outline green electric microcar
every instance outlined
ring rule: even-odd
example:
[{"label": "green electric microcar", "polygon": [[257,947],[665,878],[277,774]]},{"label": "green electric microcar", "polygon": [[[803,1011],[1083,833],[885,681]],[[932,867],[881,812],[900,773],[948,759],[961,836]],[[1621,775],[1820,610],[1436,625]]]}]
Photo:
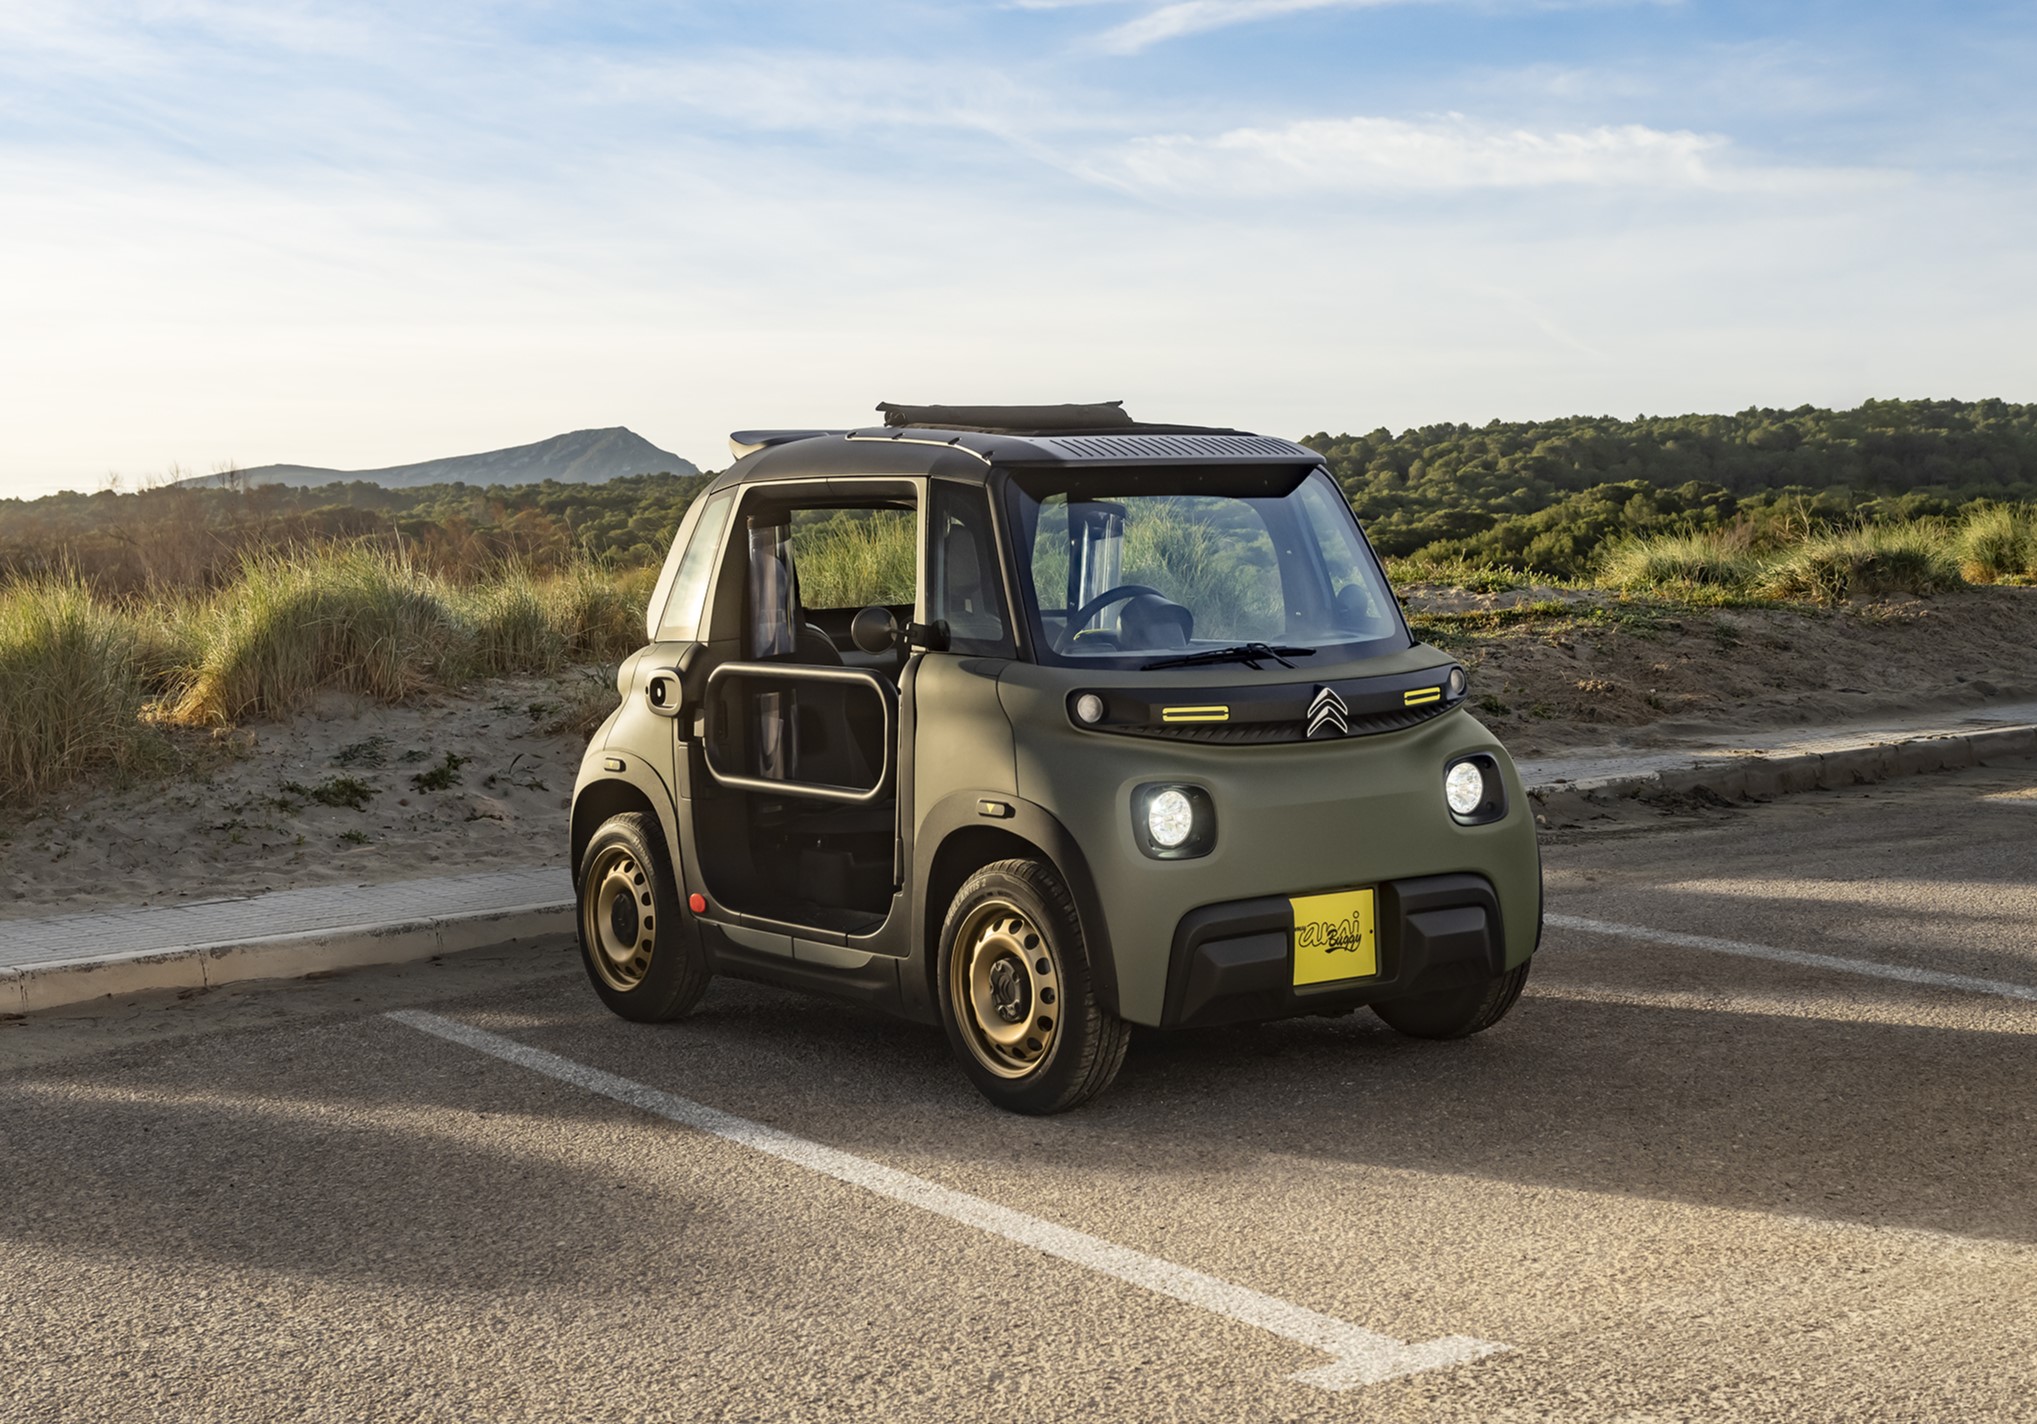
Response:
[{"label": "green electric microcar", "polygon": [[648,645],[619,669],[620,705],[591,741],[574,794],[570,832],[581,945],[593,988],[618,1015],[660,1021],[687,1013],[717,972],[822,993],[942,1026],[968,1077],[998,1106],[1034,1114],[1072,1108],[1112,1082],[1133,1024],[1173,1028],[1370,1008],[1402,1033],[1448,1039],[1492,1026],[1519,996],[1542,923],[1540,864],[1531,814],[1509,755],[1467,709],[1465,669],[1414,637],[1323,457],[1293,442],[1230,430],[1135,423],[1117,405],[911,408],[886,404],[881,428],[738,432],[735,461],[688,508],[647,610]]}]

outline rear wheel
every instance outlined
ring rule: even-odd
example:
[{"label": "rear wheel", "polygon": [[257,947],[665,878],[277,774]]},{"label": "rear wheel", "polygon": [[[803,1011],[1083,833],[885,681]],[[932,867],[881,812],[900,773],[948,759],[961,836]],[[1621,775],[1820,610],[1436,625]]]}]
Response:
[{"label": "rear wheel", "polygon": [[613,1012],[632,1020],[650,1022],[677,1019],[692,1009],[703,994],[710,976],[697,940],[683,932],[681,900],[658,826],[648,815],[632,813],[610,818],[597,829],[584,851],[578,885],[578,928],[584,966],[598,995]]},{"label": "rear wheel", "polygon": [[1453,1039],[1469,1036],[1492,1026],[1505,1016],[1520,996],[1532,961],[1524,961],[1515,968],[1471,984],[1375,1003],[1372,1010],[1393,1029],[1408,1036],[1433,1039]]},{"label": "rear wheel", "polygon": [[964,883],[951,904],[942,932],[938,964],[942,1018],[952,1047],[966,1074],[990,1102],[1017,1113],[1048,1114],[1073,1108],[1107,1088],[1121,1066],[1129,1039],[1129,1027],[1097,1002],[1079,920],[1066,885],[1051,866],[1039,860],[1012,859],[986,866]]}]

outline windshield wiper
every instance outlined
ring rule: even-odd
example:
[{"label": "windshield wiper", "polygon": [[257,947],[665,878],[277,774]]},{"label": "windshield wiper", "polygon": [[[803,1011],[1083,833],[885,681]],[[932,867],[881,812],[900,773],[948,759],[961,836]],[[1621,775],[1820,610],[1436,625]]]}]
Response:
[{"label": "windshield wiper", "polygon": [[1240,661],[1257,670],[1263,660],[1270,659],[1286,667],[1293,667],[1288,657],[1313,655],[1316,650],[1312,648],[1270,645],[1263,642],[1253,642],[1151,661],[1143,664],[1141,670],[1153,670],[1236,661]]}]

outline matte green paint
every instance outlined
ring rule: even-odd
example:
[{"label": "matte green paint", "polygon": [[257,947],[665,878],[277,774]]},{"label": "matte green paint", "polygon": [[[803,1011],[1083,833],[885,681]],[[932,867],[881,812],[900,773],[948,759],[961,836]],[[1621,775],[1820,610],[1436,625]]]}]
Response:
[{"label": "matte green paint", "polygon": [[[1182,915],[1199,906],[1269,895],[1287,896],[1358,887],[1392,879],[1465,872],[1484,874],[1499,893],[1509,968],[1533,954],[1539,923],[1539,862],[1532,822],[1517,772],[1497,739],[1461,707],[1404,731],[1302,743],[1239,746],[1167,741],[1077,729],[1065,710],[1070,692],[1136,681],[1144,688],[1174,684],[1208,690],[1224,672],[1234,681],[1294,682],[1308,692],[1319,681],[1447,667],[1452,661],[1433,647],[1420,645],[1404,652],[1323,669],[1193,669],[1178,673],[1104,673],[1010,662],[999,679],[999,695],[1014,726],[1019,795],[1050,810],[1085,849],[1107,923],[1123,1018],[1149,1025],[1160,1022],[1173,932]],[[1137,786],[1156,781],[1188,782],[1207,788],[1216,807],[1216,845],[1206,857],[1158,861],[1140,851],[1132,835],[1131,796]],[[1492,825],[1465,828],[1451,819],[1442,796],[1443,765],[1456,755],[1491,752],[1508,782],[1509,814]]]}]

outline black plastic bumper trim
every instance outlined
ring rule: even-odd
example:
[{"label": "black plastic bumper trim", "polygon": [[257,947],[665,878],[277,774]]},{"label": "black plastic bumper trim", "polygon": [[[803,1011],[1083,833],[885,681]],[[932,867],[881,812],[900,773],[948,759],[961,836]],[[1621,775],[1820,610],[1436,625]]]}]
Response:
[{"label": "black plastic bumper trim", "polygon": [[1287,897],[1265,897],[1201,907],[1182,917],[1173,936],[1162,1027],[1195,1027],[1321,1013],[1487,979],[1503,970],[1506,940],[1498,899],[1490,882],[1477,874],[1453,874],[1385,882],[1375,886],[1380,973],[1367,979],[1297,988],[1292,983],[1292,912]]}]

